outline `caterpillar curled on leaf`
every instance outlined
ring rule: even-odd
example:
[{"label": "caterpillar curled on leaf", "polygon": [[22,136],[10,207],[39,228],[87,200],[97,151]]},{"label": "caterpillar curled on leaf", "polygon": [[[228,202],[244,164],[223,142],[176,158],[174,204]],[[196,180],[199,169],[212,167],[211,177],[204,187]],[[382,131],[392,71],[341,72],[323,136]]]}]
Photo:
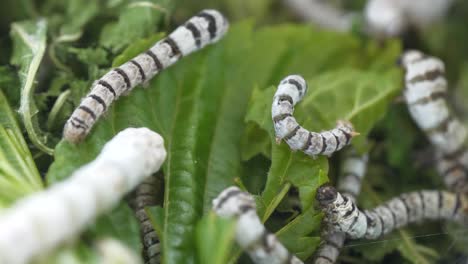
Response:
[{"label": "caterpillar curled on leaf", "polygon": [[468,187],[466,183],[468,178],[468,150],[466,147],[466,143],[468,132],[466,128],[449,107],[447,100],[447,82],[444,76],[445,68],[443,62],[437,58],[426,55],[418,51],[412,50],[404,53],[401,59],[402,65],[405,69],[405,85],[404,96],[410,113],[413,119],[416,123],[425,133],[431,142],[436,147],[438,162],[438,169],[448,187],[452,190],[457,191],[466,191]]},{"label": "caterpillar curled on leaf", "polygon": [[35,257],[41,254],[46,254],[65,241],[72,239],[100,214],[109,210],[119,203],[125,194],[133,189],[147,177],[159,170],[166,157],[166,152],[163,139],[160,135],[146,128],[127,128],[119,133],[104,146],[101,152],[95,160],[80,168],[64,181],[54,185],[48,189],[34,194],[19,201],[12,207],[3,211],[0,217],[0,263],[28,263]]},{"label": "caterpillar curled on leaf", "polygon": [[[350,200],[355,201],[361,189],[362,181],[367,169],[368,155],[358,155],[354,149],[350,148],[344,152],[344,158],[338,181],[338,190],[349,197]],[[345,242],[346,234],[342,232],[328,228],[326,228],[322,235],[322,243],[317,251],[315,258],[315,264],[331,264],[336,263],[341,250]]]},{"label": "caterpillar curled on leaf", "polygon": [[222,217],[232,218],[236,218],[237,222],[236,233],[236,241],[250,256],[254,263],[261,264],[282,264],[284,263],[299,264],[303,262],[289,252],[279,241],[274,234],[270,233],[263,225],[256,212],[256,207],[254,199],[249,193],[243,192],[238,187],[229,187],[221,192],[213,201],[213,209],[216,214]]},{"label": "caterpillar curled on leaf", "polygon": [[183,25],[177,28],[165,38],[159,41],[148,50],[120,66],[111,70],[98,80],[94,82],[88,95],[84,97],[79,105],[65,124],[63,135],[65,139],[73,143],[77,143],[83,140],[103,113],[105,113],[112,103],[122,95],[126,95],[137,85],[148,82],[152,78],[166,68],[177,62],[180,58],[198,50],[208,45],[216,42],[224,36],[227,31],[229,25],[226,19],[222,14],[215,10],[203,10],[198,14],[191,18]]},{"label": "caterpillar curled on leaf", "polygon": [[447,220],[459,222],[466,224],[468,219],[467,215],[468,205],[468,201],[467,197],[460,193],[453,193],[437,190],[435,191],[425,190],[407,193],[398,196],[373,209],[361,211],[353,201],[348,197],[337,192],[336,189],[330,186],[323,186],[318,189],[316,198],[323,210],[326,216],[326,221],[330,226],[334,230],[346,233],[349,238],[354,239],[364,238],[369,239],[376,239],[394,230],[410,223],[419,222],[423,220]]},{"label": "caterpillar curled on leaf", "polygon": [[354,130],[353,126],[348,121],[339,121],[334,129],[318,133],[309,131],[299,125],[293,115],[294,107],[304,96],[307,91],[307,85],[304,79],[298,75],[290,75],[283,79],[280,83],[273,99],[272,110],[272,115],[277,141],[282,139],[294,150],[300,150],[313,157],[320,154],[329,156],[349,144],[353,136],[358,135]]},{"label": "caterpillar curled on leaf", "polygon": [[162,200],[161,196],[162,192],[162,182],[163,174],[158,172],[158,173],[147,178],[139,185],[136,188],[129,196],[128,202],[130,207],[132,208],[139,223],[140,231],[140,236],[142,243],[142,256],[145,264],[155,264],[160,263],[160,240],[145,210],[146,207],[155,206],[159,204]]}]

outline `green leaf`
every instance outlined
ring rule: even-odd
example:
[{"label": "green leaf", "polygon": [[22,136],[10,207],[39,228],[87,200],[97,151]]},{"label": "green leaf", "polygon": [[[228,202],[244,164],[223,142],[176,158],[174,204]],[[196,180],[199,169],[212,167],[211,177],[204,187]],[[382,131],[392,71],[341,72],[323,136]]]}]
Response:
[{"label": "green leaf", "polygon": [[16,121],[13,113],[3,93],[0,91],[0,208],[9,206],[13,202],[18,199],[34,192],[41,190],[43,186],[40,176],[27,145],[23,137],[20,129]]},{"label": "green leaf", "polygon": [[148,1],[136,1],[130,3],[122,9],[117,22],[110,23],[105,26],[102,31],[99,42],[102,46],[111,50],[114,54],[130,44],[135,40],[149,35],[158,29],[158,24],[163,17],[163,16],[168,14],[172,8],[171,1],[167,0],[152,0]]},{"label": "green leaf", "polygon": [[46,145],[47,139],[39,129],[37,118],[37,108],[34,102],[35,79],[46,48],[46,39],[47,25],[45,20],[39,20],[37,21],[26,21],[13,23],[11,29],[11,36],[13,40],[14,48],[13,54],[11,58],[11,63],[20,66],[19,75],[21,82],[21,101],[19,111],[29,137],[33,143],[37,147],[42,151],[50,155],[53,153],[53,150]]},{"label": "green leaf", "polygon": [[312,237],[308,236],[310,233],[319,229],[321,223],[322,215],[312,208],[309,208],[300,215],[298,216],[292,221],[279,230],[276,234],[280,240],[289,251],[301,259],[305,260],[311,256],[314,252],[318,245],[320,241],[320,237]]},{"label": "green leaf", "polygon": [[197,257],[198,263],[215,264],[222,264],[227,263],[227,259],[229,255],[229,251],[233,243],[234,239],[236,224],[234,220],[230,219],[224,219],[218,217],[212,212],[203,217],[198,223],[196,227],[196,237]]},{"label": "green leaf", "polygon": [[[98,153],[103,144],[120,130],[130,126],[135,127],[146,126],[164,136],[168,156],[164,165],[165,185],[164,207],[153,216],[162,239],[163,263],[194,263],[199,255],[194,251],[196,238],[195,224],[211,207],[211,200],[243,174],[248,174],[241,165],[241,139],[245,128],[246,110],[253,87],[267,87],[276,83],[292,69],[302,69],[298,72],[312,78],[324,67],[311,67],[311,62],[317,59],[321,62],[327,62],[327,56],[335,57],[326,66],[332,68],[342,64],[335,59],[344,57],[359,66],[362,62],[354,57],[348,59],[346,54],[360,49],[358,40],[333,33],[311,32],[310,28],[290,25],[261,29],[254,34],[251,23],[241,23],[232,26],[227,36],[220,42],[182,60],[157,76],[146,89],[137,88],[127,97],[120,99],[99,122],[85,141],[77,146],[62,142],[56,146],[55,161],[50,168],[47,178],[50,183],[64,178],[81,165],[92,160]],[[311,207],[315,190],[326,178],[327,162],[324,157],[313,160],[301,153],[292,153],[285,144],[272,146],[272,163],[258,207],[261,217],[266,221],[291,186],[299,187],[301,203],[305,209]],[[264,129],[267,142],[273,142],[270,110],[274,87],[262,90],[257,89],[251,104],[247,120],[257,124],[257,129]],[[328,38],[326,44],[335,43],[337,38],[349,39],[349,50],[344,50],[336,43],[333,48],[326,46],[326,55],[322,54],[324,50],[310,48],[311,41],[318,41],[316,35]],[[149,41],[136,41],[112,65],[118,65],[147,48]],[[343,70],[348,77],[337,88],[329,87],[333,92],[342,92],[345,87],[355,86],[352,78],[362,79],[372,77],[356,70],[347,73]],[[368,110],[367,105],[373,105],[367,95],[356,101],[364,109],[355,109],[349,104],[339,110],[360,113]],[[324,76],[317,76],[315,80],[327,84],[329,77],[343,72],[334,72]],[[301,233],[301,238],[311,246],[314,240]],[[370,85],[381,86],[371,81],[365,83],[366,90]],[[333,125],[334,121],[326,120],[322,124]],[[327,94],[328,89],[324,89],[317,97]],[[326,105],[324,109],[335,109],[334,105]],[[310,50],[305,55],[300,52]],[[253,142],[248,137],[246,143]],[[311,251],[304,251],[304,256]]]}]

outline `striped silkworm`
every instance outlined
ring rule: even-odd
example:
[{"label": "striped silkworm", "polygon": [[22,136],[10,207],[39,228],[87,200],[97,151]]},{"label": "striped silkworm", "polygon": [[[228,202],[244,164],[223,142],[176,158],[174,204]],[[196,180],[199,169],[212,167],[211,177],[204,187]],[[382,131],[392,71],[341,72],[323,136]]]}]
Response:
[{"label": "striped silkworm", "polygon": [[418,51],[412,50],[404,53],[401,59],[402,66],[405,68],[405,85],[404,96],[410,113],[413,119],[416,123],[425,133],[431,142],[435,147],[438,154],[438,169],[447,185],[451,190],[462,191],[468,188],[467,184],[468,174],[468,150],[466,147],[466,143],[468,132],[466,128],[450,109],[447,100],[447,82],[444,76],[445,68],[443,62],[437,58],[426,55]]},{"label": "striped silkworm", "polygon": [[142,256],[145,264],[155,264],[160,263],[160,243],[159,238],[144,208],[157,205],[160,201],[158,197],[162,190],[162,174],[158,173],[147,178],[131,193],[128,203],[134,212],[140,227],[140,235],[142,242]]},{"label": "striped silkworm", "polygon": [[[357,196],[360,192],[362,180],[366,172],[368,159],[368,155],[358,155],[354,149],[350,148],[344,152],[345,156],[341,170],[340,177],[338,180],[338,190],[348,197],[351,201],[355,202]],[[317,251],[315,259],[315,264],[331,264],[336,263],[341,249],[345,243],[346,234],[339,231],[326,229],[322,237],[322,243]]]},{"label": "striped silkworm", "polygon": [[19,201],[12,207],[3,211],[0,217],[0,263],[7,263],[11,264],[26,263],[39,255],[46,254],[63,242],[72,239],[100,214],[109,210],[115,206],[125,194],[135,188],[139,183],[152,174],[159,170],[166,157],[166,152],[163,139],[160,135],[146,128],[127,128],[118,134],[106,144],[96,159],[75,171],[69,178],[62,182],[56,184],[44,191],[36,193]]},{"label": "striped silkworm", "polygon": [[283,79],[280,83],[274,96],[272,106],[272,117],[277,140],[278,143],[283,138],[292,150],[300,150],[313,157],[320,154],[329,156],[349,144],[352,138],[359,134],[354,131],[353,125],[346,121],[338,121],[336,128],[331,130],[318,133],[309,131],[299,125],[293,115],[294,107],[304,96],[307,91],[307,85],[305,80],[299,75],[290,75]]},{"label": "striped silkworm", "polygon": [[326,215],[326,221],[334,230],[346,233],[349,238],[354,239],[364,238],[369,239],[376,239],[396,229],[404,226],[410,223],[419,222],[426,219],[433,220],[447,220],[459,222],[466,224],[467,220],[468,206],[468,201],[467,197],[460,193],[453,193],[437,190],[425,190],[407,193],[398,196],[373,209],[361,211],[352,199],[337,192],[335,188],[330,186],[323,186],[318,189],[316,198]]},{"label": "striped silkworm", "polygon": [[83,140],[90,131],[95,123],[104,112],[109,108],[113,101],[117,100],[122,95],[127,95],[135,86],[147,82],[157,74],[166,68],[177,62],[180,58],[198,50],[209,44],[215,43],[225,35],[229,26],[227,21],[223,15],[215,10],[204,10],[190,19],[184,24],[175,29],[171,34],[158,42],[148,50],[120,66],[111,70],[98,80],[94,82],[88,95],[84,97],[79,105],[65,124],[63,135],[66,140],[73,143],[77,143]]},{"label": "striped silkworm", "polygon": [[392,37],[400,35],[406,31],[411,27],[418,29],[423,29],[436,22],[442,18],[447,12],[454,0],[414,0],[410,1],[404,0],[369,0],[366,5],[364,13],[368,32],[374,36],[382,38],[383,37]]},{"label": "striped silkworm", "polygon": [[256,207],[254,199],[249,193],[243,192],[238,187],[229,187],[221,192],[218,197],[213,200],[213,209],[218,216],[229,218],[236,218],[237,222],[236,233],[236,241],[249,255],[252,259],[254,263],[263,264],[283,264],[287,263],[296,264],[304,263],[289,252],[278,240],[275,235],[269,232],[263,225],[256,212]]}]

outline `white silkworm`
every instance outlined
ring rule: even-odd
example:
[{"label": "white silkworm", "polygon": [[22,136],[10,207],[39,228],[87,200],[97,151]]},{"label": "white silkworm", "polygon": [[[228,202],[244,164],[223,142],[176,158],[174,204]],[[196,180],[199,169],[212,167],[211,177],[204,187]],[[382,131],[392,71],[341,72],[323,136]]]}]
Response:
[{"label": "white silkworm", "polygon": [[133,251],[121,242],[117,240],[110,238],[106,238],[98,241],[96,246],[98,250],[99,254],[99,264],[140,264],[141,260],[135,255]]},{"label": "white silkworm", "polygon": [[161,190],[161,182],[157,175],[152,175],[144,180],[135,190],[131,195],[129,200],[129,204],[135,214],[140,226],[140,235],[142,242],[142,256],[145,264],[155,264],[160,263],[160,243],[159,238],[145,210],[145,207],[154,206],[158,204],[158,194]]},{"label": "white silkworm", "polygon": [[136,187],[145,178],[158,171],[166,156],[163,139],[160,135],[146,128],[127,128],[118,134],[104,146],[101,152],[95,160],[75,171],[67,180],[56,184],[44,191],[36,193],[17,202],[13,207],[3,211],[0,217],[0,263],[7,263],[11,264],[26,263],[40,254],[45,254],[61,243],[70,239],[81,231],[100,214],[114,207],[125,194]]},{"label": "white silkworm", "polygon": [[425,190],[403,194],[388,201],[382,205],[370,210],[361,211],[352,200],[336,191],[332,186],[321,186],[317,192],[317,198],[326,215],[326,220],[330,227],[338,231],[346,233],[349,238],[354,239],[364,238],[369,239],[376,239],[390,232],[395,229],[406,225],[409,223],[419,222],[424,219],[439,220],[443,219],[465,223],[467,222],[468,199],[463,194],[457,193],[452,193],[438,190],[434,191]]},{"label": "white silkworm", "polygon": [[108,109],[110,105],[122,95],[126,95],[137,85],[147,82],[157,74],[166,68],[177,62],[180,58],[198,50],[209,44],[215,43],[226,34],[229,24],[223,15],[215,10],[204,10],[187,21],[184,25],[180,26],[165,38],[157,42],[153,47],[120,66],[110,71],[94,83],[89,94],[84,98],[68,120],[65,125],[63,134],[65,139],[73,143],[79,142],[85,138],[101,115]]},{"label": "white silkworm", "polygon": [[[338,180],[338,190],[349,197],[350,200],[355,201],[357,196],[360,192],[362,180],[366,172],[367,167],[368,155],[363,155],[361,156],[357,155],[354,149],[348,149],[345,153],[345,157],[343,163],[339,179]],[[346,234],[342,232],[334,230],[326,230],[322,238],[322,243],[316,254],[315,260],[315,264],[331,264],[336,263],[341,249],[345,243]]]},{"label": "white silkworm", "polygon": [[413,119],[417,124],[425,133],[438,152],[438,169],[447,185],[451,190],[460,191],[468,188],[467,184],[468,172],[468,150],[465,145],[468,134],[466,127],[462,123],[449,108],[446,98],[447,96],[447,82],[444,76],[445,67],[442,61],[434,57],[430,57],[418,51],[412,50],[404,53],[402,57],[402,64],[405,69],[405,89],[404,94],[409,111]]},{"label": "white silkworm", "polygon": [[283,79],[280,83],[273,99],[272,110],[272,115],[277,141],[284,139],[291,149],[296,150],[301,150],[308,155],[314,157],[320,154],[329,156],[350,143],[352,137],[359,134],[354,132],[353,126],[348,121],[339,121],[336,127],[331,130],[318,133],[309,131],[305,129],[297,123],[296,119],[293,117],[294,107],[303,97],[307,90],[307,85],[304,79],[298,75],[290,75]]},{"label": "white silkworm", "polygon": [[213,200],[213,209],[218,216],[229,218],[237,218],[236,239],[238,243],[249,255],[252,259],[254,263],[263,264],[285,264],[283,263],[299,264],[303,262],[289,252],[278,240],[274,234],[267,231],[256,213],[256,208],[254,199],[249,193],[243,192],[238,187],[229,187],[221,192],[218,197]]},{"label": "white silkworm", "polygon": [[410,27],[414,27],[418,29],[423,29],[439,20],[444,16],[454,0],[414,0],[410,1],[404,0],[369,0],[365,8],[365,17],[368,29],[371,34],[378,37],[389,37],[401,35],[403,33]]}]

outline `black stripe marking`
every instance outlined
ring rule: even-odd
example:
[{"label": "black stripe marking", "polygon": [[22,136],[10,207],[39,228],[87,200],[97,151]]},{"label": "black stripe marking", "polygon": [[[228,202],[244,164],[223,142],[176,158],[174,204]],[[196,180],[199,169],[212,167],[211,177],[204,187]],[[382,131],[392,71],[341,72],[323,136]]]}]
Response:
[{"label": "black stripe marking", "polygon": [[468,176],[468,169],[463,166],[462,164],[458,163],[453,166],[449,168],[445,171],[442,173],[444,177],[447,177],[448,174],[451,174],[457,171],[460,171],[464,174],[460,175],[459,173],[459,176],[466,177],[467,174]]},{"label": "black stripe marking", "polygon": [[131,63],[137,67],[143,83],[144,81],[145,83],[146,77],[144,71],[140,64],[136,61],[132,59],[131,61],[130,59],[130,63]]},{"label": "black stripe marking", "polygon": [[427,129],[426,128],[426,133],[429,134],[437,133],[438,132],[442,133],[448,130],[448,126],[454,119],[453,115],[449,114],[448,116],[437,125],[434,127]]},{"label": "black stripe marking", "polygon": [[336,146],[334,152],[336,152],[339,148],[340,142],[338,137],[332,132],[331,133],[334,137],[336,141]]},{"label": "black stripe marking", "polygon": [[406,197],[398,197],[402,202],[406,210],[407,216],[407,221],[410,222],[410,218],[411,212],[410,208],[407,203]]},{"label": "black stripe marking", "polygon": [[[355,203],[353,201],[351,204],[351,210],[348,210],[343,216],[344,218],[345,216],[345,218],[350,216],[356,209]],[[347,203],[349,199],[345,196],[343,196],[344,203]]]},{"label": "black stripe marking", "polygon": [[322,148],[320,152],[318,153],[320,154],[324,153],[327,147],[327,145],[325,137],[323,135],[319,135],[322,137]]},{"label": "black stripe marking", "polygon": [[93,94],[91,94],[87,96],[93,99],[101,105],[103,109],[103,112],[105,112],[107,108],[107,106],[103,99],[97,95]]},{"label": "black stripe marking", "polygon": [[442,191],[438,190],[437,189],[438,199],[438,215],[440,218],[441,210],[443,207],[443,195]]},{"label": "black stripe marking", "polygon": [[339,130],[345,135],[346,139],[346,145],[350,144],[349,143],[351,138],[351,134],[350,134],[344,130],[340,128],[337,129]]},{"label": "black stripe marking", "polygon": [[384,235],[385,232],[384,231],[385,227],[384,222],[381,215],[374,210],[375,215],[376,215],[379,220],[381,224],[381,234],[377,237],[382,237],[380,236]]},{"label": "black stripe marking", "polygon": [[425,210],[426,210],[425,202],[423,193],[420,191],[416,192],[419,194],[421,202],[422,214],[423,218],[426,214]]},{"label": "black stripe marking", "polygon": [[423,105],[434,101],[440,99],[446,99],[447,94],[446,91],[438,91],[430,94],[429,96],[421,98],[407,105],[411,106],[418,105]]},{"label": "black stripe marking", "polygon": [[322,258],[326,260],[330,263],[335,263],[335,261],[334,261],[330,258],[329,257],[324,255],[321,255],[317,257],[317,259]]},{"label": "black stripe marking", "polygon": [[244,204],[239,207],[239,208],[241,212],[241,213],[245,213],[251,210],[253,210],[256,208],[249,204]]},{"label": "black stripe marking", "polygon": [[290,78],[292,79],[289,79],[286,81],[290,84],[294,85],[301,95],[302,93],[303,95],[303,88],[297,80]]},{"label": "black stripe marking", "polygon": [[459,158],[464,154],[465,154],[466,148],[464,144],[461,144],[456,150],[451,153],[444,154],[443,158],[449,160],[455,160]]},{"label": "black stripe marking", "polygon": [[272,249],[268,243],[268,240],[269,232],[266,230],[265,229],[261,236],[261,242],[265,251],[269,253]]},{"label": "black stripe marking", "polygon": [[86,127],[85,127],[80,124],[75,123],[75,121],[73,120],[68,121],[70,122],[72,126],[76,128],[80,128],[84,130],[86,130]]},{"label": "black stripe marking", "polygon": [[297,125],[295,128],[286,135],[285,135],[283,139],[286,140],[288,140],[295,136],[297,132],[300,128],[300,125]]},{"label": "black stripe marking", "polygon": [[455,206],[453,212],[453,216],[457,216],[456,215],[461,206],[461,195],[458,191],[458,193],[456,193],[456,201]]},{"label": "black stripe marking", "polygon": [[86,106],[82,105],[81,105],[77,108],[80,109],[85,112],[89,114],[93,120],[97,120],[95,119],[97,118],[95,114],[91,109]]},{"label": "black stripe marking", "polygon": [[154,54],[150,49],[145,52],[145,54],[146,54],[152,58],[156,66],[158,72],[162,70],[163,68],[163,66],[161,62],[155,54]]},{"label": "black stripe marking", "polygon": [[197,16],[197,17],[201,17],[207,20],[208,22],[208,31],[210,35],[210,39],[214,39],[216,37],[217,29],[216,21],[214,17],[210,14],[206,12],[200,12]]},{"label": "black stripe marking", "polygon": [[341,246],[336,243],[336,242],[329,239],[327,238],[329,237],[325,238],[325,240],[326,244],[327,244],[339,250],[341,247]]},{"label": "black stripe marking", "polygon": [[190,21],[185,24],[186,29],[187,29],[191,32],[194,39],[197,47],[200,48],[201,44],[201,34],[197,27],[191,22]]},{"label": "black stripe marking", "polygon": [[82,120],[77,117],[72,117],[72,121],[73,120],[84,127],[84,128],[88,128],[89,126]]},{"label": "black stripe marking", "polygon": [[172,55],[169,57],[171,58],[173,57],[182,55],[180,49],[177,44],[171,37],[168,37],[164,39],[162,43],[165,43],[170,46]]},{"label": "black stripe marking", "polygon": [[392,209],[387,203],[386,205],[384,205],[385,208],[390,211],[392,217],[393,223],[393,227],[392,229],[396,227],[397,225],[397,219],[395,213]]},{"label": "black stripe marking", "polygon": [[361,212],[359,212],[359,209],[356,217],[355,217],[348,230],[354,230],[354,226],[357,224],[359,217],[359,216]]},{"label": "black stripe marking", "polygon": [[288,254],[286,259],[285,262],[287,264],[288,264],[292,263],[293,257],[292,253],[291,253],[288,251],[287,255]]},{"label": "black stripe marking", "polygon": [[113,87],[107,82],[103,80],[99,80],[98,83],[98,85],[100,85],[106,88],[112,93],[114,98],[117,96],[115,91]]},{"label": "black stripe marking", "polygon": [[293,100],[291,96],[287,95],[279,95],[278,98],[278,103],[282,102],[283,101],[288,101],[292,106],[293,104]]},{"label": "black stripe marking", "polygon": [[241,190],[234,189],[225,194],[224,197],[222,197],[216,207],[217,208],[219,209],[227,200],[243,192],[239,191]]},{"label": "black stripe marking", "polygon": [[130,80],[128,76],[125,72],[125,71],[119,68],[115,68],[114,71],[118,73],[120,75],[121,75],[124,80],[124,81],[126,85],[126,90],[128,90],[132,87],[131,86]]},{"label": "black stripe marking", "polygon": [[304,145],[301,149],[302,151],[306,151],[310,146],[311,144],[312,134],[310,131],[309,134],[305,144]]},{"label": "black stripe marking", "polygon": [[424,81],[432,81],[444,75],[444,71],[443,71],[439,69],[435,69],[426,72],[420,75],[418,75],[409,80],[408,83],[412,84]]},{"label": "black stripe marking", "polygon": [[282,120],[283,120],[288,117],[292,116],[291,114],[287,113],[282,113],[284,114],[280,114],[274,117],[273,119],[274,123],[276,123]]}]

